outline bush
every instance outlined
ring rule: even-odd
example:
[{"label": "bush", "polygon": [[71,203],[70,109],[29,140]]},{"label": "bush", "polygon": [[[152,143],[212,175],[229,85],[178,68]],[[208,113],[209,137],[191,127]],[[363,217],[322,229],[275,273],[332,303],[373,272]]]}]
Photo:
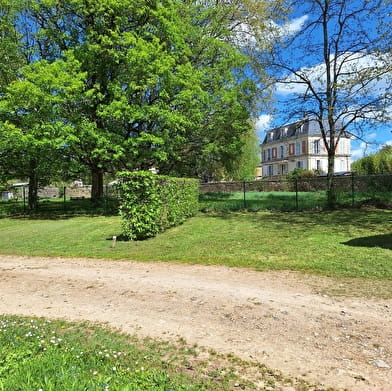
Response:
[{"label": "bush", "polygon": [[123,235],[127,238],[140,240],[152,237],[168,228],[181,224],[189,217],[193,216],[198,210],[199,182],[197,179],[183,178],[176,178],[158,175],[143,171],[141,172],[122,172],[118,174],[120,180],[118,185],[120,196],[120,213],[122,220]]},{"label": "bush", "polygon": [[292,181],[294,181],[298,179],[305,179],[317,177],[315,171],[301,168],[295,168],[294,170],[287,174],[287,180]]}]

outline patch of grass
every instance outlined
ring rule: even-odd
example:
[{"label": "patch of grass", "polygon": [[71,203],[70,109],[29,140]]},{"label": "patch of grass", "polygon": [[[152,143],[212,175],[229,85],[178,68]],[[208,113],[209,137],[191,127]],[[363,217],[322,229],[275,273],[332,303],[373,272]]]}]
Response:
[{"label": "patch of grass", "polygon": [[121,230],[121,222],[118,216],[82,216],[70,218],[45,219],[7,218],[0,219],[0,252],[6,254],[123,259],[146,261],[173,261],[186,263],[219,264],[231,266],[252,268],[258,270],[294,270],[336,277],[359,277],[386,280],[392,280],[392,211],[371,209],[365,210],[347,210],[327,212],[299,212],[216,213],[199,215],[178,226],[146,241],[117,241],[116,246],[112,247],[112,235],[120,236]]},{"label": "patch of grass", "polygon": [[[215,192],[205,193],[200,195],[200,210],[205,211],[215,211],[215,212],[248,210],[254,211],[267,210],[286,211],[309,210],[315,210],[326,209],[328,204],[326,191],[300,191],[297,193],[280,191],[268,192],[246,191],[245,196],[243,192]],[[392,204],[392,192],[357,192],[353,194],[349,191],[336,191],[337,204],[341,206],[359,206],[367,202],[371,204],[378,204],[382,207]]]},{"label": "patch of grass", "polygon": [[326,192],[299,192],[297,197],[295,192],[258,192],[252,191],[246,193],[244,198],[244,192],[226,192],[200,194],[200,210],[205,211],[238,211],[246,209],[254,211],[263,210],[293,211],[297,210],[316,209],[324,208],[327,204]]},{"label": "patch of grass", "polygon": [[30,213],[28,210],[27,201],[23,202],[23,199],[14,199],[7,201],[0,200],[0,216],[21,215],[30,215],[31,217],[44,216],[51,216],[51,218],[64,215],[79,215],[83,214],[94,215],[109,215],[118,214],[118,201],[114,198],[106,198],[98,203],[92,202],[90,198],[73,200],[68,197],[65,202],[62,198],[42,198],[39,200],[37,210]]},{"label": "patch of grass", "polygon": [[232,390],[237,389],[252,390],[256,388],[254,381],[268,385],[268,390],[280,390],[285,385],[295,386],[296,390],[308,390],[311,386],[301,379],[285,378],[279,373],[272,371],[260,364],[246,362],[231,356],[218,355],[210,356],[206,349],[195,346],[189,347],[184,340],[174,344],[148,338],[143,340],[87,324],[66,323],[62,321],[52,321],[41,319],[0,316],[0,390],[51,391],[107,390],[114,391],[171,391]]}]

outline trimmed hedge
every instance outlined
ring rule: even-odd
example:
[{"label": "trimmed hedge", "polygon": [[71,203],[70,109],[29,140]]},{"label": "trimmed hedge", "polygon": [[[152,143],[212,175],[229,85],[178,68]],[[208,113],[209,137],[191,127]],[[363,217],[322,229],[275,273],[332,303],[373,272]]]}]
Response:
[{"label": "trimmed hedge", "polygon": [[198,211],[199,183],[198,179],[184,178],[175,178],[167,176],[158,175],[143,171],[137,172],[124,172],[118,173],[119,182],[118,186],[120,195],[120,214],[122,217],[122,228],[124,237],[138,240],[150,238],[171,227],[179,225]]}]

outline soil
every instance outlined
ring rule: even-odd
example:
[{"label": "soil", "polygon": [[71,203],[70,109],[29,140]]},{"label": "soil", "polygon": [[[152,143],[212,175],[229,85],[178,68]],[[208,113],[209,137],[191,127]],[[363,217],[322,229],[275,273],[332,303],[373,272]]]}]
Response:
[{"label": "soil", "polygon": [[301,378],[324,386],[358,391],[367,390],[392,391],[392,300],[332,297],[315,291],[314,287],[318,280],[322,284],[326,277],[308,276],[293,272],[262,272],[218,266],[187,265],[164,263],[117,262],[102,260],[0,256],[0,313],[65,319],[74,321],[85,320],[107,325],[131,334],[155,337],[176,342],[179,337],[220,353],[231,353],[243,359],[260,362],[289,376]]}]

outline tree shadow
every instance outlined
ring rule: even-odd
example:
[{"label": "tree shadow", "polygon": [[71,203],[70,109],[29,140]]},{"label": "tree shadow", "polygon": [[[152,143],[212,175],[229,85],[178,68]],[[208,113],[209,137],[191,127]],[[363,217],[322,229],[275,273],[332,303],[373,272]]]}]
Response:
[{"label": "tree shadow", "polygon": [[268,227],[281,228],[283,233],[288,229],[294,229],[297,231],[306,232],[315,227],[323,226],[330,229],[337,229],[348,232],[352,229],[359,227],[364,230],[372,230],[379,229],[380,226],[385,226],[391,223],[392,214],[390,210],[384,210],[341,209],[330,211],[304,211],[300,212],[292,211],[259,211],[251,212],[247,211],[206,213],[205,215],[210,218],[238,221],[238,219],[243,219],[248,221],[254,223],[256,227],[264,228]]},{"label": "tree shadow", "polygon": [[341,244],[358,247],[377,247],[392,250],[392,233],[387,233],[389,234],[374,235],[374,236],[363,237],[352,239],[346,242],[342,242]]}]

